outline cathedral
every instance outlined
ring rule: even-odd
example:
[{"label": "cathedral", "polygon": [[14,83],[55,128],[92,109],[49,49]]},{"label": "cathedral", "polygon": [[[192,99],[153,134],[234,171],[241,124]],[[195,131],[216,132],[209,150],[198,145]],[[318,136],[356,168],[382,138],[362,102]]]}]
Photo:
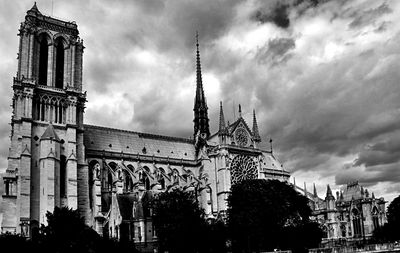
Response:
[{"label": "cathedral", "polygon": [[145,201],[158,193],[178,188],[196,193],[199,204],[209,219],[224,217],[227,207],[227,198],[231,185],[246,179],[276,179],[287,182],[290,175],[275,157],[270,147],[262,142],[257,123],[255,110],[250,127],[242,116],[240,105],[238,116],[233,123],[226,122],[221,101],[218,132],[210,132],[207,100],[203,87],[198,39],[196,42],[196,82],[193,124],[194,122],[193,138],[181,138],[84,124],[84,115],[86,99],[82,79],[84,45],[75,22],[68,22],[42,14],[35,4],[27,13],[19,29],[18,67],[13,82],[12,126],[7,171],[1,176],[3,189],[1,198],[0,221],[1,231],[19,233],[28,237],[35,233],[41,224],[46,224],[46,211],[52,212],[56,206],[78,209],[85,222],[100,234],[115,238],[150,244],[158,239],[151,221],[151,211],[144,206]]},{"label": "cathedral", "polygon": [[[37,231],[39,226],[46,223],[46,213],[57,207],[67,207],[79,210],[86,223],[101,235],[123,240],[132,241],[145,249],[157,242],[157,232],[152,225],[151,212],[145,203],[158,193],[172,190],[177,188],[194,193],[200,206],[205,212],[208,219],[224,218],[227,210],[227,199],[231,185],[246,179],[275,179],[288,182],[290,175],[272,153],[272,145],[261,138],[254,109],[251,128],[242,116],[240,104],[238,116],[231,124],[225,120],[222,102],[219,106],[218,132],[210,132],[207,99],[203,88],[198,38],[196,38],[196,80],[192,138],[181,138],[84,124],[84,112],[86,100],[82,79],[84,47],[76,24],[41,14],[35,3],[27,13],[19,29],[18,67],[12,85],[13,91],[10,145],[6,172],[0,175],[0,224],[1,232],[19,233],[29,238]],[[308,197],[314,220],[319,222],[324,232],[323,244],[340,241],[355,242],[370,238],[374,229],[386,223],[385,202],[383,198],[376,198],[356,182],[346,186],[334,196],[328,185],[325,199],[320,198],[315,189],[312,193],[293,184],[295,189]]]}]

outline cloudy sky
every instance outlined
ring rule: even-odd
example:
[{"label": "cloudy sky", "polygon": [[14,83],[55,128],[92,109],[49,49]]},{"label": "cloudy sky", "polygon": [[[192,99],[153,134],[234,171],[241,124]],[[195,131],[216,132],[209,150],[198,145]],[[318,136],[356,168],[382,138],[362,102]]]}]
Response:
[{"label": "cloudy sky", "polygon": [[[223,100],[226,118],[232,122],[238,103],[242,105],[245,119],[250,123],[252,109],[256,109],[261,136],[264,140],[273,139],[275,152],[287,170],[291,171],[300,186],[306,181],[310,190],[314,181],[320,195],[325,195],[327,183],[336,189],[348,182],[357,180],[376,195],[391,200],[400,193],[400,25],[400,0],[298,0],[202,1],[122,0],[116,1],[96,0],[52,0],[38,0],[37,4],[40,12],[76,22],[86,47],[84,55],[84,86],[89,95],[85,117],[86,123],[140,131],[187,137],[192,135],[193,102],[195,87],[195,31],[199,30],[204,85],[208,103],[212,130],[217,130],[219,102]],[[18,29],[33,1],[1,0],[0,5],[0,119],[0,168],[6,168],[10,129],[12,81],[17,69]]]}]

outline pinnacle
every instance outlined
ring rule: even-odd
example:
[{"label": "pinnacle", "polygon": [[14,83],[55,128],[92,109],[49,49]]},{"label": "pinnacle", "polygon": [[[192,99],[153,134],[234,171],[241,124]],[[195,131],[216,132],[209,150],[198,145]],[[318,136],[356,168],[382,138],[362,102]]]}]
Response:
[{"label": "pinnacle", "polygon": [[259,134],[258,125],[257,123],[255,110],[253,110],[253,137],[256,142],[260,142],[261,140],[261,138]]},{"label": "pinnacle", "polygon": [[37,7],[36,2],[34,2],[34,4],[30,10],[31,11],[38,13],[40,13],[40,12]]}]

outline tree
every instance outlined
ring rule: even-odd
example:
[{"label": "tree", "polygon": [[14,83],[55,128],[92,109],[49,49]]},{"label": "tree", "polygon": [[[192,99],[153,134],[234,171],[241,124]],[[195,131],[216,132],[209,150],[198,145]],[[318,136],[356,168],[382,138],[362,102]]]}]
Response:
[{"label": "tree", "polygon": [[60,252],[70,252],[74,251],[81,252],[94,252],[96,245],[100,239],[100,236],[93,230],[85,224],[78,211],[64,207],[60,208],[56,207],[55,208],[53,213],[49,212],[46,213],[47,225],[40,228],[40,234],[37,239],[37,241],[46,251],[53,252],[53,251]]},{"label": "tree", "polygon": [[18,234],[14,234],[8,232],[0,234],[0,245],[2,249],[12,249],[13,252],[22,252],[33,251],[34,253],[34,249],[32,243],[24,237]]},{"label": "tree", "polygon": [[153,220],[158,238],[161,252],[165,250],[172,253],[189,252],[198,252],[201,248],[203,232],[205,227],[204,211],[200,209],[196,198],[193,193],[187,192],[177,189],[170,192],[159,193],[152,202],[153,214]]},{"label": "tree", "polygon": [[387,218],[388,222],[383,226],[374,230],[373,235],[373,239],[377,242],[393,242],[399,240],[400,240],[400,195],[394,199],[389,205],[387,211]]},{"label": "tree", "polygon": [[[271,251],[277,248],[282,249],[290,249],[298,252],[303,250],[307,247],[317,247],[322,237],[322,233],[317,224],[311,223],[309,217],[312,211],[308,205],[308,199],[295,191],[291,186],[286,183],[275,180],[258,180],[245,180],[232,186],[230,195],[228,199],[228,225],[231,235],[233,251],[236,252],[258,252],[261,250]],[[313,235],[305,235],[305,231],[309,232]]]},{"label": "tree", "polygon": [[134,245],[124,244],[114,240],[100,237],[94,230],[85,224],[78,211],[66,207],[60,208],[56,207],[53,213],[47,212],[46,216],[47,218],[47,226],[42,226],[40,229],[40,233],[35,243],[39,248],[41,252],[81,252],[114,252],[119,251],[123,252],[127,251],[132,252],[136,252],[133,246]]}]

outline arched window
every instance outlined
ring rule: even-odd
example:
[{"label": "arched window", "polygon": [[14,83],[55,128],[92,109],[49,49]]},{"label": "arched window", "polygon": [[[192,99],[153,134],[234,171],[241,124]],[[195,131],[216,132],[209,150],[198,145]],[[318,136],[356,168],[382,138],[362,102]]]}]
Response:
[{"label": "arched window", "polygon": [[166,186],[165,184],[165,180],[163,174],[165,174],[164,170],[161,168],[159,168],[159,170],[158,181],[161,187],[161,190],[165,190]]},{"label": "arched window", "polygon": [[40,101],[39,97],[35,97],[33,100],[33,119],[36,120],[40,120]]},{"label": "arched window", "polygon": [[66,157],[63,155],[61,155],[60,158],[60,194],[61,198],[65,198],[67,193],[66,188],[67,190],[67,179],[66,162]]},{"label": "arched window", "polygon": [[148,167],[144,167],[143,169],[145,170],[142,174],[141,180],[145,188],[145,190],[150,190],[151,188],[150,180],[148,176],[148,174],[150,171]]},{"label": "arched window", "polygon": [[322,229],[323,236],[321,237],[325,238],[328,238],[328,230],[326,226],[323,226]]},{"label": "arched window", "polygon": [[128,172],[127,171],[123,171],[123,176],[124,188],[124,192],[131,192],[133,187],[133,184],[130,176]]},{"label": "arched window", "polygon": [[55,87],[58,88],[62,89],[63,88],[64,72],[64,47],[63,40],[60,36],[59,38],[57,38],[55,42],[56,52],[55,72]]},{"label": "arched window", "polygon": [[61,124],[64,123],[64,118],[63,120],[64,114],[64,102],[65,101],[61,100],[58,105],[57,110],[58,108],[58,115],[57,122]]},{"label": "arched window", "polygon": [[357,209],[353,209],[352,211],[353,221],[353,225],[354,237],[361,237],[361,232],[362,234],[361,227],[361,218],[358,210]]},{"label": "arched window", "polygon": [[38,72],[38,81],[39,85],[47,85],[48,62],[48,41],[47,36],[46,34],[42,34],[39,38],[39,62],[38,67],[39,65]]},{"label": "arched window", "polygon": [[126,166],[128,167],[127,168],[132,172],[134,172],[134,167],[130,164]]},{"label": "arched window", "polygon": [[48,119],[52,122],[56,122],[57,124],[57,119],[58,115],[56,107],[58,103],[57,99],[53,97],[52,99],[51,97],[50,104],[50,119]]},{"label": "arched window", "polygon": [[341,235],[344,239],[347,235],[347,231],[346,226],[345,224],[341,224],[340,227],[341,233]]},{"label": "arched window", "polygon": [[375,229],[379,228],[379,212],[376,206],[373,209],[372,213],[372,217],[374,228]]},{"label": "arched window", "polygon": [[108,172],[107,181],[107,189],[108,191],[112,191],[113,182],[113,178],[111,172]]},{"label": "arched window", "polygon": [[40,107],[40,119],[41,121],[45,121],[46,107],[46,100],[44,99],[42,99]]},{"label": "arched window", "polygon": [[[107,187],[108,191],[112,191],[113,185],[113,176],[111,172],[109,171],[107,171]],[[110,162],[108,165],[112,170],[115,174],[118,166],[115,162]]]}]

